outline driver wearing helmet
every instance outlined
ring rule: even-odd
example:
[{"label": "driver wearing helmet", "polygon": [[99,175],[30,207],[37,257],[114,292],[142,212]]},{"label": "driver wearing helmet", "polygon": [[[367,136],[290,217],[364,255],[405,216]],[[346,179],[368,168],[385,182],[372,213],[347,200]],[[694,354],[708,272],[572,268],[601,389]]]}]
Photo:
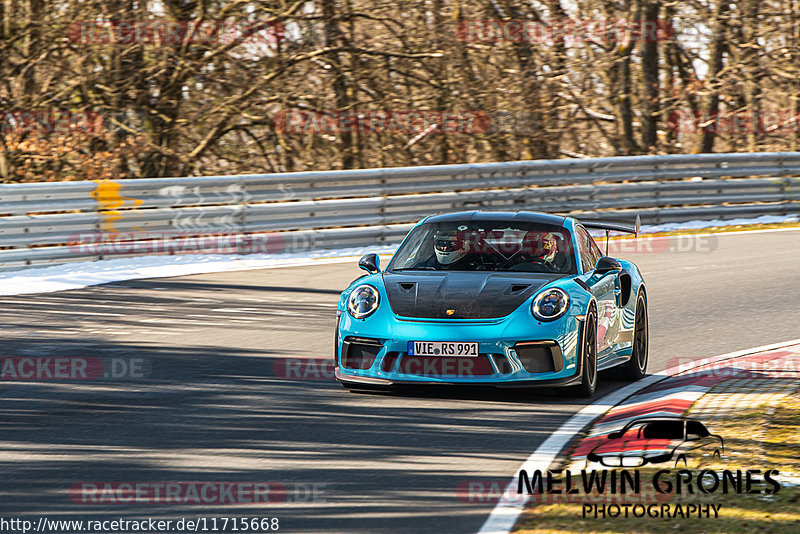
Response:
[{"label": "driver wearing helmet", "polygon": [[473,264],[467,259],[467,246],[465,241],[461,235],[455,230],[443,230],[437,230],[434,236],[434,249],[436,261],[445,269],[462,269]]}]

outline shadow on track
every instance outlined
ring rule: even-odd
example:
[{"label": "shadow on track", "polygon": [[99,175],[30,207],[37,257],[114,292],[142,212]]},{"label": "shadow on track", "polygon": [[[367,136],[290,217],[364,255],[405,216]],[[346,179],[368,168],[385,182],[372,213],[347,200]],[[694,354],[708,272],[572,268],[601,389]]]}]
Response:
[{"label": "shadow on track", "polygon": [[[5,475],[0,490],[2,515],[89,519],[253,515],[255,511],[247,506],[232,505],[73,503],[68,490],[82,481],[151,482],[187,481],[278,482],[286,487],[291,500],[260,507],[258,513],[279,516],[288,532],[418,532],[423,523],[438,532],[459,532],[479,526],[492,502],[462,502],[456,489],[473,479],[472,464],[507,466],[495,473],[498,481],[565,417],[561,399],[549,399],[544,393],[535,401],[481,393],[476,396],[440,391],[390,396],[350,394],[332,381],[290,380],[272,376],[276,356],[268,351],[209,347],[179,347],[50,337],[42,340],[11,340],[4,345],[6,358],[139,358],[151,363],[148,377],[135,379],[3,381],[0,399],[0,467]],[[309,488],[318,488],[320,500],[307,501]]]}]

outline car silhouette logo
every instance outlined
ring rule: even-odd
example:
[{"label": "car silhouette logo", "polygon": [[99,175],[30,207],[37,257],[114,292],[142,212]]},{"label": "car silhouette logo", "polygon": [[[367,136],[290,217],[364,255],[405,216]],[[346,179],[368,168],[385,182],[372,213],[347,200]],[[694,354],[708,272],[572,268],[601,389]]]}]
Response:
[{"label": "car silhouette logo", "polygon": [[639,467],[648,464],[674,463],[676,468],[680,466],[687,467],[688,462],[701,462],[705,459],[720,460],[724,455],[724,443],[722,437],[710,433],[703,423],[695,419],[674,417],[651,417],[633,420],[611,433],[587,455],[587,461],[599,463],[607,467]]}]

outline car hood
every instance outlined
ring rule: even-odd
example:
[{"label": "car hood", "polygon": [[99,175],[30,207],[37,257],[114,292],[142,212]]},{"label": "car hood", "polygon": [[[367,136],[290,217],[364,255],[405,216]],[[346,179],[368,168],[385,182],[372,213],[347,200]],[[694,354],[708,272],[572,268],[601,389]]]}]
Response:
[{"label": "car hood", "polygon": [[[514,274],[478,271],[430,272],[411,272],[383,272],[383,281],[391,308],[396,315],[404,317],[444,319],[476,319],[497,318],[507,316],[545,285],[564,276],[547,274]],[[446,312],[452,310],[451,315]]]}]

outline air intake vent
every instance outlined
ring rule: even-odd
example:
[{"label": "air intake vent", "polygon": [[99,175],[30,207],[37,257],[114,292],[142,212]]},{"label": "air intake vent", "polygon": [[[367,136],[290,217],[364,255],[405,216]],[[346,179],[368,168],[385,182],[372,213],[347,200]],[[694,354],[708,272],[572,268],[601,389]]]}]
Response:
[{"label": "air intake vent", "polygon": [[507,294],[512,294],[521,292],[529,288],[531,284],[512,284],[507,291]]},{"label": "air intake vent", "polygon": [[536,342],[524,342],[515,344],[514,349],[521,363],[527,372],[532,373],[536,373],[557,372],[563,370],[563,363],[560,349],[557,344]]},{"label": "air intake vent", "polygon": [[347,337],[344,341],[342,351],[343,356],[341,363],[344,368],[351,369],[369,369],[373,364],[378,353],[383,347],[379,340],[364,338]]}]

